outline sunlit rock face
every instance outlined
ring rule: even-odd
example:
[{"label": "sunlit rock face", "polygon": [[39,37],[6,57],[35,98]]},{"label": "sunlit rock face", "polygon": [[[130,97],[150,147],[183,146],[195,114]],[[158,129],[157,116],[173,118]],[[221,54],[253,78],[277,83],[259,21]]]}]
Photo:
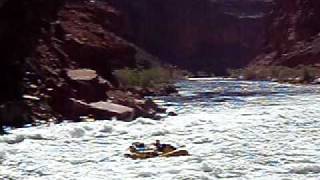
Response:
[{"label": "sunlit rock face", "polygon": [[256,59],[252,64],[269,65],[277,65],[296,66],[300,64],[314,65],[320,63],[320,23],[319,19],[320,15],[320,1],[316,0],[276,0],[274,9],[268,18],[268,29],[266,46],[263,52]]},{"label": "sunlit rock face", "polygon": [[128,30],[121,35],[143,47],[167,61],[174,63],[190,70],[201,70],[213,72],[217,74],[224,74],[227,68],[241,67],[247,64],[261,47],[265,36],[265,15],[270,9],[273,1],[253,0],[156,0],[109,0],[125,15]]}]

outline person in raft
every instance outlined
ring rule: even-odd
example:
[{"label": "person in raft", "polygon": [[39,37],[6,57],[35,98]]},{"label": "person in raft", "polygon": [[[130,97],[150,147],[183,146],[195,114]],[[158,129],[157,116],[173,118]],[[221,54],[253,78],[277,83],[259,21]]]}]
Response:
[{"label": "person in raft", "polygon": [[129,149],[129,151],[133,154],[125,154],[125,157],[128,157],[134,159],[143,159],[152,158],[158,156],[158,153],[153,151],[142,152],[137,150],[134,146],[130,146]]},{"label": "person in raft", "polygon": [[173,146],[169,144],[162,144],[161,145],[160,140],[156,140],[156,142],[152,144],[156,147],[156,149],[157,151],[162,153],[166,153],[171,152],[176,150],[177,149]]}]

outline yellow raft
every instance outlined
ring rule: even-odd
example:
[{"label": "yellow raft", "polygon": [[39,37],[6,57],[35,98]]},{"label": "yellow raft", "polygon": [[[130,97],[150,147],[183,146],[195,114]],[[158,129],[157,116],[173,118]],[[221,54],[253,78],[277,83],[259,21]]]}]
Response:
[{"label": "yellow raft", "polygon": [[189,156],[189,152],[186,150],[177,150],[170,152],[161,154],[160,157],[169,157],[184,156]]},{"label": "yellow raft", "polygon": [[153,149],[148,149],[141,151],[139,151],[134,148],[130,149],[129,147],[130,152],[129,154],[125,154],[125,157],[133,159],[146,159],[158,157],[170,157],[185,156],[189,156],[189,152],[187,150],[171,149],[166,149],[162,152],[157,151]]}]

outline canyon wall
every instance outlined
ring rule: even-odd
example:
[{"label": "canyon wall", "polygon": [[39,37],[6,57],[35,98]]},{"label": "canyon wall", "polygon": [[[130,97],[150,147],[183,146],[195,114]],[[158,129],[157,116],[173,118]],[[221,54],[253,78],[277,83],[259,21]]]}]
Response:
[{"label": "canyon wall", "polygon": [[266,40],[262,53],[258,56],[255,59],[251,64],[254,65],[281,65],[293,67],[300,65],[314,65],[318,66],[320,62],[320,20],[319,22],[320,14],[320,1],[316,0],[275,0],[275,6],[272,12],[268,18],[268,26]]},{"label": "canyon wall", "polygon": [[[114,69],[129,67],[136,67],[140,63],[159,61],[158,59],[139,48],[135,44],[158,56],[165,61],[193,71],[204,71],[213,72],[218,75],[225,75],[227,68],[239,68],[249,65],[275,65],[296,66],[302,64],[320,65],[320,4],[319,0],[99,0],[31,0],[27,1],[13,0],[1,0],[0,5],[0,49],[1,53],[0,70],[0,113],[1,125],[17,126],[43,119],[50,121],[56,121],[67,118],[73,118],[93,111],[83,107],[95,102],[113,101],[111,96],[119,95],[118,90],[122,91],[121,97],[131,96],[134,102],[138,96],[121,89],[112,73]],[[113,100],[121,104],[131,104],[133,109],[143,109],[130,102]]]},{"label": "canyon wall", "polygon": [[195,71],[199,70],[204,71],[213,72],[218,75],[224,75],[227,68],[238,68],[247,65],[260,49],[265,39],[265,14],[270,11],[273,1],[261,0],[158,0],[109,0],[114,6],[121,10],[126,18],[127,31],[123,32],[118,32],[127,39],[136,43],[166,61],[187,69]]}]

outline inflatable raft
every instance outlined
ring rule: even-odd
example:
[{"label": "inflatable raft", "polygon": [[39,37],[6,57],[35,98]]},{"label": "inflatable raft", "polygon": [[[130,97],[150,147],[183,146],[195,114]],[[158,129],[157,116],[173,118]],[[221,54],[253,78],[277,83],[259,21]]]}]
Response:
[{"label": "inflatable raft", "polygon": [[137,145],[135,142],[129,149],[130,153],[126,154],[125,153],[125,157],[133,159],[146,159],[158,157],[172,157],[185,156],[189,156],[189,152],[186,150],[173,148],[171,149],[169,148],[162,151],[157,150],[157,149],[150,146],[144,146],[146,145],[141,146],[137,146]]}]

